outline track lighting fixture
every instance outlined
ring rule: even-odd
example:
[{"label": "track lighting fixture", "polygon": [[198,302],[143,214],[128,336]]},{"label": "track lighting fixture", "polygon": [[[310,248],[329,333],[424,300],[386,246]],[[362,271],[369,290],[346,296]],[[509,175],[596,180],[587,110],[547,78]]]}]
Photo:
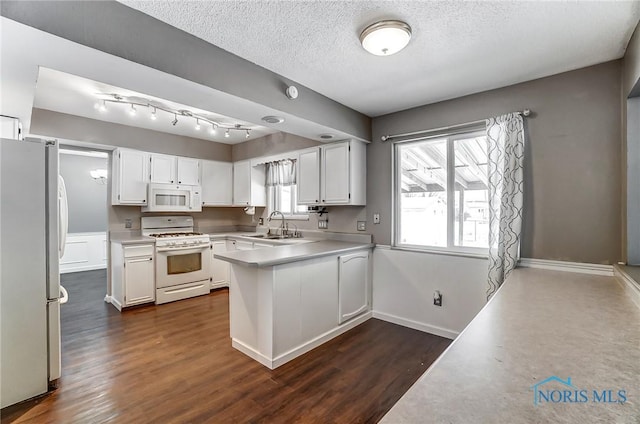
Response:
[{"label": "track lighting fixture", "polygon": [[205,116],[183,109],[175,109],[161,105],[155,100],[153,105],[145,99],[136,98],[135,100],[130,101],[118,94],[109,94],[99,93],[101,97],[108,97],[98,100],[93,107],[101,112],[107,112],[106,102],[122,104],[129,107],[128,112],[131,116],[135,116],[137,112],[137,107],[145,107],[150,109],[150,119],[154,121],[158,119],[158,109],[167,113],[174,115],[174,119],[171,121],[171,125],[176,126],[178,122],[178,115],[185,118],[195,119],[196,122],[194,127],[197,131],[202,129],[201,121],[211,125],[209,132],[212,136],[216,134],[218,127],[224,130],[224,137],[228,139],[231,135],[230,131],[244,131],[246,139],[250,137],[250,128],[241,124],[225,124],[217,122]]}]

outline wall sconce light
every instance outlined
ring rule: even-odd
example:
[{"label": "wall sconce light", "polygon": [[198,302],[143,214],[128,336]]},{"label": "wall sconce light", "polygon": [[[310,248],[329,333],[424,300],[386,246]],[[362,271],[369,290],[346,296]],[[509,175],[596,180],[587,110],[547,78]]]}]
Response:
[{"label": "wall sconce light", "polygon": [[97,169],[89,171],[91,176],[97,184],[104,185],[107,183],[108,173],[109,172],[105,169]]}]

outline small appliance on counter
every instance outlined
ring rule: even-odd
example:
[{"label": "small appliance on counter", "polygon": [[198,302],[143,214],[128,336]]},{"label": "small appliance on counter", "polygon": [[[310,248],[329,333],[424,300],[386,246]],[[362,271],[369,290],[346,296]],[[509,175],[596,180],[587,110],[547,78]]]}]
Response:
[{"label": "small appliance on counter", "polygon": [[208,294],[210,290],[210,239],[208,235],[194,232],[194,225],[193,218],[188,216],[163,216],[159,217],[145,217],[141,218],[142,235],[156,238],[155,248],[156,264],[156,303],[160,304],[202,295]]}]

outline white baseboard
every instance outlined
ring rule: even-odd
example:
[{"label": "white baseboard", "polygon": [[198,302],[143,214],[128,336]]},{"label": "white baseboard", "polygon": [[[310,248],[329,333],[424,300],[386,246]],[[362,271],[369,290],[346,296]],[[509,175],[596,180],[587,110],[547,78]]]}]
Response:
[{"label": "white baseboard", "polygon": [[460,334],[455,331],[407,319],[390,314],[377,311],[373,311],[373,317],[385,321],[395,324],[421,331],[443,337],[453,340]]},{"label": "white baseboard", "polygon": [[332,339],[365,322],[372,317],[372,312],[369,311],[307,342],[287,352],[272,359],[259,352],[255,349],[239,340],[232,338],[232,347],[240,351],[270,369],[274,369],[306,353]]},{"label": "white baseboard", "polygon": [[[122,304],[121,304],[113,297],[108,295],[106,296],[105,297],[105,302],[110,303],[119,311],[122,311]],[[107,299],[108,297],[108,301]]]},{"label": "white baseboard", "polygon": [[102,264],[98,265],[78,266],[76,266],[68,269],[60,270],[60,274],[64,274],[71,273],[86,271],[102,269],[106,269],[107,268],[106,264]]},{"label": "white baseboard", "polygon": [[619,267],[615,266],[614,271],[616,278],[621,285],[625,291],[636,305],[640,308],[640,287],[639,283],[632,279],[623,271]]},{"label": "white baseboard", "polygon": [[614,276],[614,272],[613,265],[607,265],[584,263],[537,259],[525,258],[521,258],[517,267],[534,268],[579,273],[606,276]]}]

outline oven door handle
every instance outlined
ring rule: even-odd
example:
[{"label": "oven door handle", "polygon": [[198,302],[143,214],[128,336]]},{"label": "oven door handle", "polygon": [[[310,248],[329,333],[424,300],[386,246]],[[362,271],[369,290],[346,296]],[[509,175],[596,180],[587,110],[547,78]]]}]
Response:
[{"label": "oven door handle", "polygon": [[194,246],[174,247],[160,247],[156,248],[157,253],[158,252],[179,252],[183,254],[187,251],[193,251],[193,253],[203,252],[204,251],[209,248],[209,247],[208,243],[207,245]]}]

